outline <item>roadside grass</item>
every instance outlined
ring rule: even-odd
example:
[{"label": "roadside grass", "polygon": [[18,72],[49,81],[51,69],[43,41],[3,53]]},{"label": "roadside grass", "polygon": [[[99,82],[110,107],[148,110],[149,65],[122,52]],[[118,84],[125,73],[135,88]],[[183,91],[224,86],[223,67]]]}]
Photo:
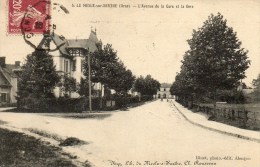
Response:
[{"label": "roadside grass", "polygon": [[88,144],[90,143],[86,142],[74,137],[70,137],[66,139],[59,144],[59,146],[70,146],[81,145]]},{"label": "roadside grass", "polygon": [[48,133],[44,131],[31,128],[26,128],[23,130],[27,130],[31,132],[47,138],[50,138],[60,142],[64,141],[63,140],[63,139],[57,135]]},{"label": "roadside grass", "polygon": [[21,133],[15,132],[0,128],[0,166],[17,167],[17,166],[22,167],[44,167],[48,166],[53,167],[76,167],[69,158],[64,157],[61,152],[61,148],[45,144],[41,141],[33,137],[25,135]]},{"label": "roadside grass", "polygon": [[23,130],[27,130],[33,133],[40,135],[40,136],[53,139],[59,142],[60,143],[59,146],[73,146],[80,145],[89,144],[89,142],[83,141],[77,138],[73,137],[69,137],[65,139],[63,139],[57,135],[55,134],[51,134],[45,131],[44,131],[30,128],[27,128]]}]

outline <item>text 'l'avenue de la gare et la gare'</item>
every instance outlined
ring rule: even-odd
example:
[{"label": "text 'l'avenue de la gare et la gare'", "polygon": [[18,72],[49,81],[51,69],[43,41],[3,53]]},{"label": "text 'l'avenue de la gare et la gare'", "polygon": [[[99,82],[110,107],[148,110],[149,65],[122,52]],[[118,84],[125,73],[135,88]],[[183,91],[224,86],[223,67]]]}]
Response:
[{"label": "text 'l'avenue de la gare et la gare'", "polygon": [[190,4],[115,4],[104,4],[86,3],[74,3],[73,2],[72,7],[77,7],[94,8],[133,8],[150,9],[157,9],[161,8],[170,9],[190,9],[194,8],[194,5]]}]

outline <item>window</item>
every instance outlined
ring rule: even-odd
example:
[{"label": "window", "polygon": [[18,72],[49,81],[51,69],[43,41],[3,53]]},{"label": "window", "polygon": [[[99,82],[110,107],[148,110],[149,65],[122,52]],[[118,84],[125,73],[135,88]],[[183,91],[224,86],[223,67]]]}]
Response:
[{"label": "window", "polygon": [[166,88],[164,88],[164,91],[166,91]]},{"label": "window", "polygon": [[72,66],[72,71],[76,71],[76,60],[74,60]]},{"label": "window", "polygon": [[82,73],[84,69],[84,65],[82,64],[84,64],[84,60],[82,58],[81,61],[81,71]]},{"label": "window", "polygon": [[71,56],[81,56],[82,55],[82,51],[80,49],[72,48],[74,49],[70,49],[69,52]]},{"label": "window", "polygon": [[7,93],[1,93],[1,102],[7,102]]},{"label": "window", "polygon": [[68,60],[64,60],[64,72],[68,73],[69,71],[69,61]]}]

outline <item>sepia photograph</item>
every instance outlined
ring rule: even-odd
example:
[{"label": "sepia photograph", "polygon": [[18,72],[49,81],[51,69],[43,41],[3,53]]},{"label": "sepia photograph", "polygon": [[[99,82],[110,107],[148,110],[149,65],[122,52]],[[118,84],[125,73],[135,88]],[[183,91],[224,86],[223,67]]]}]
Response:
[{"label": "sepia photograph", "polygon": [[202,167],[260,167],[260,161],[260,1],[255,0],[76,0],[0,0],[0,7],[0,167],[172,167],[179,166]]}]

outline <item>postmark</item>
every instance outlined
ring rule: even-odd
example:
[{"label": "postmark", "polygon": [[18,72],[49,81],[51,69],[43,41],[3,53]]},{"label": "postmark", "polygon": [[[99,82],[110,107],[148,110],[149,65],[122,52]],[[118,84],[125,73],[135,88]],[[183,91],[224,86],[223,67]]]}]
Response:
[{"label": "postmark", "polygon": [[8,34],[20,34],[22,35],[23,33],[28,34],[32,33],[35,34],[39,34],[48,33],[50,28],[50,0],[8,0]]},{"label": "postmark", "polygon": [[[44,50],[48,52],[54,51],[58,50],[61,46],[65,44],[66,43],[62,43],[53,48],[50,48],[50,42],[53,37],[54,33],[54,30],[56,30],[56,26],[55,24],[51,24],[52,18],[50,14],[51,12],[50,7],[51,9],[51,4],[50,0],[36,0],[34,4],[28,6],[21,21],[20,26],[21,33],[25,42],[26,43],[30,46],[36,50]],[[67,9],[62,5],[55,3],[54,2],[53,7],[54,10],[58,7],[67,14],[69,13]],[[45,11],[45,13],[43,12],[41,11]],[[40,38],[38,37],[41,36]]]}]

